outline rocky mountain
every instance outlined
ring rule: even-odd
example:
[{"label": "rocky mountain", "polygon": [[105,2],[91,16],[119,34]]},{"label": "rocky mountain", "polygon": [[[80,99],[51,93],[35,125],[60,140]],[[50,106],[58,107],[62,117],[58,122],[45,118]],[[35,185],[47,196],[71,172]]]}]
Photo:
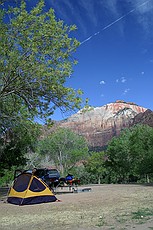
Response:
[{"label": "rocky mountain", "polygon": [[132,121],[132,124],[130,125],[140,124],[138,123],[145,124],[146,124],[150,126],[151,127],[153,127],[153,111],[152,111],[148,109],[148,111],[147,109],[144,113],[140,113],[135,116]]},{"label": "rocky mountain", "polygon": [[[137,105],[135,103],[118,100],[117,102],[107,104],[101,107],[87,107],[79,111],[78,112],[67,119],[56,123],[56,126],[59,126],[65,128],[69,128],[75,132],[79,134],[84,136],[87,140],[91,149],[101,149],[105,146],[106,146],[109,140],[114,136],[115,136],[119,135],[121,130],[124,128],[131,126],[131,123],[140,119],[140,114],[147,113],[147,109]],[[139,116],[136,118],[134,117]]]}]

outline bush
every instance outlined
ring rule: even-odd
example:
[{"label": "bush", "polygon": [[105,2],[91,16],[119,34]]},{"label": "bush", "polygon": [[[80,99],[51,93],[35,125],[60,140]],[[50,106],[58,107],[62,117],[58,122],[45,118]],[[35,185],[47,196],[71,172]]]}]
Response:
[{"label": "bush", "polygon": [[0,185],[1,187],[10,186],[10,185],[12,182],[14,178],[14,173],[15,169],[13,166],[10,170],[4,169],[3,174],[3,175],[0,179]]},{"label": "bush", "polygon": [[69,173],[73,175],[74,175],[74,177],[79,179],[81,184],[85,184],[96,183],[97,181],[94,174],[93,176],[92,174],[87,172],[84,166],[78,166],[80,167],[76,167],[72,169]]}]

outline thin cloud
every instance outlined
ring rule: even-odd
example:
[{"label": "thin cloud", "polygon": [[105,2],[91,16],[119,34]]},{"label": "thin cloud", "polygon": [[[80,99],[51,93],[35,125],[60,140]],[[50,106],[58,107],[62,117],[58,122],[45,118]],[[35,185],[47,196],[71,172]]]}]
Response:
[{"label": "thin cloud", "polygon": [[120,78],[115,80],[117,84],[118,83],[124,83],[128,80],[124,77],[122,77]]},{"label": "thin cloud", "polygon": [[117,5],[118,0],[113,0],[115,1],[109,0],[105,1],[106,2],[102,1],[101,4],[101,5],[105,7],[108,11],[112,13],[113,16],[118,17],[120,16],[120,14],[118,10]]},{"label": "thin cloud", "polygon": [[121,77],[121,83],[125,83],[127,81],[125,77]]},{"label": "thin cloud", "polygon": [[91,23],[95,26],[97,26],[98,22],[98,19],[97,14],[95,10],[96,9],[95,6],[95,1],[91,0],[86,1],[84,0],[80,0],[80,7],[81,7],[85,10],[83,11],[87,13],[86,14],[88,17]]},{"label": "thin cloud", "polygon": [[[140,14],[144,14],[152,12],[153,8],[153,4],[152,0],[148,1],[150,0],[147,1],[141,0],[136,0],[133,2],[130,3],[134,6],[132,7],[142,4],[143,4],[143,5],[142,6],[137,8],[136,12]],[[142,3],[145,3],[146,1],[146,4],[145,4]]]},{"label": "thin cloud", "polygon": [[[142,7],[137,7],[136,11],[133,12],[134,15],[138,23],[140,24],[147,35],[151,33],[152,33],[152,29],[153,17],[152,18],[153,12],[153,1],[149,0],[148,1],[140,0],[134,0],[136,1],[131,1],[132,7],[138,6],[138,5],[143,4],[141,6]],[[142,3],[147,3],[145,4]]]},{"label": "thin cloud", "polygon": [[[153,1],[138,0],[133,1],[125,0],[124,0],[124,4],[120,4],[120,0],[106,0],[108,1],[101,0],[95,1],[97,0],[89,0],[87,1],[83,0],[75,1],[75,5],[73,0],[65,0],[58,2],[60,1],[54,0],[46,0],[48,4],[54,8],[55,9],[55,13],[58,12],[59,16],[67,21],[72,24],[76,24],[79,30],[80,30],[85,34],[86,34],[88,30],[89,22],[87,25],[87,21],[90,21],[90,27],[94,28],[99,27],[108,26],[101,24],[103,18],[102,14],[98,13],[96,10],[97,8],[100,9],[106,13],[111,15],[111,19],[110,24],[113,19],[116,20],[117,18],[121,18],[120,23],[118,23],[118,28],[121,28],[123,33],[123,31],[125,22],[125,20],[121,20],[123,15],[129,12],[130,13],[130,17],[134,17],[137,22],[141,25],[146,32],[149,31],[151,34],[152,28],[151,30],[151,26],[153,22]],[[74,21],[70,21],[70,17],[72,19],[71,15],[73,15],[73,20]],[[124,19],[126,16],[123,17]],[[126,8],[126,13],[125,11]]]},{"label": "thin cloud", "polygon": [[104,80],[103,80],[101,81],[100,82],[101,86],[102,84],[106,84]]},{"label": "thin cloud", "polygon": [[[152,14],[153,16],[153,1],[151,0],[137,0],[133,1],[125,0],[124,3],[124,8],[126,5],[126,10],[127,12],[132,11],[131,16],[132,17],[136,18],[135,19],[143,29],[145,31],[144,36],[145,34],[147,35],[152,33],[152,29],[153,19]],[[118,6],[121,6],[119,0],[108,0],[104,2],[102,2],[103,6],[107,8],[109,12],[113,15],[114,18],[119,17],[123,14],[122,12],[122,8]],[[123,31],[124,25],[125,20],[121,20],[119,24],[120,27],[122,27],[122,31]]]},{"label": "thin cloud", "polygon": [[128,88],[124,90],[123,94],[125,95],[131,90]]},{"label": "thin cloud", "polygon": [[[50,7],[53,7],[55,9],[55,13],[58,13],[59,18],[65,21],[69,24],[75,24],[79,30],[80,29],[85,35],[87,32],[87,25],[86,25],[84,20],[84,16],[86,13],[87,9],[84,9],[84,6],[79,4],[81,4],[83,3],[78,1],[75,5],[74,5],[73,1],[69,0],[65,1],[64,0],[59,2],[60,1],[52,0],[46,0]],[[81,6],[84,11],[84,15],[83,13],[82,15],[79,9],[80,9]],[[73,22],[72,20],[73,18]]]}]

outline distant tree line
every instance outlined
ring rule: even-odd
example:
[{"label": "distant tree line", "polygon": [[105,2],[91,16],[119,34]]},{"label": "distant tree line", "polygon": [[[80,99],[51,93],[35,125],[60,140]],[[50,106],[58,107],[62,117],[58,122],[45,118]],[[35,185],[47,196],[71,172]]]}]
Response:
[{"label": "distant tree line", "polygon": [[79,136],[68,129],[63,129],[61,128],[46,138],[38,142],[38,151],[40,156],[44,158],[47,154],[52,161],[52,162],[60,171],[62,175],[70,172],[74,174],[81,179],[82,183],[121,183],[142,182],[146,182],[148,183],[153,181],[153,128],[146,125],[137,125],[123,130],[118,137],[114,137],[108,144],[107,149],[104,151],[97,152],[93,151],[89,151],[88,144],[83,137]]},{"label": "distant tree line", "polygon": [[[68,129],[59,128],[48,136],[40,140],[34,141],[34,136],[36,135],[26,136],[24,132],[22,136],[18,130],[17,134],[22,137],[18,142],[21,144],[15,148],[10,149],[15,157],[14,151],[18,149],[21,155],[27,158],[25,163],[21,166],[26,168],[39,167],[46,164],[47,167],[53,166],[60,170],[61,176],[65,176],[68,173],[72,173],[81,180],[81,183],[126,183],[139,182],[148,183],[153,182],[153,128],[146,125],[137,125],[123,130],[118,137],[114,137],[108,144],[106,151],[97,152],[89,151],[88,144],[84,138]],[[28,141],[30,147],[31,143],[31,152],[27,155],[28,149],[24,148],[24,142]],[[16,166],[16,162],[10,157],[13,155],[8,153],[8,157]],[[33,129],[33,132],[38,132],[39,129]],[[21,154],[21,150],[24,150],[23,155]],[[11,147],[13,142],[9,143]],[[35,143],[33,148],[32,150],[33,143]]]}]

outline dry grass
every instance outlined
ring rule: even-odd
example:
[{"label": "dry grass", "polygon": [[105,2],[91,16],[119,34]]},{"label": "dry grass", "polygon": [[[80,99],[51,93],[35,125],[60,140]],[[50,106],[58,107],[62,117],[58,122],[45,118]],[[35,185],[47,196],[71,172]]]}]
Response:
[{"label": "dry grass", "polygon": [[91,192],[78,193],[57,195],[57,198],[61,200],[61,202],[50,203],[26,206],[18,206],[1,202],[0,203],[0,229],[6,230],[10,229],[17,230],[37,229],[46,230],[51,229],[55,230],[68,229],[80,230],[109,229],[121,230],[126,229],[139,229],[137,230],[153,229],[153,186],[129,185],[102,185],[100,186],[89,186],[92,188]]}]

